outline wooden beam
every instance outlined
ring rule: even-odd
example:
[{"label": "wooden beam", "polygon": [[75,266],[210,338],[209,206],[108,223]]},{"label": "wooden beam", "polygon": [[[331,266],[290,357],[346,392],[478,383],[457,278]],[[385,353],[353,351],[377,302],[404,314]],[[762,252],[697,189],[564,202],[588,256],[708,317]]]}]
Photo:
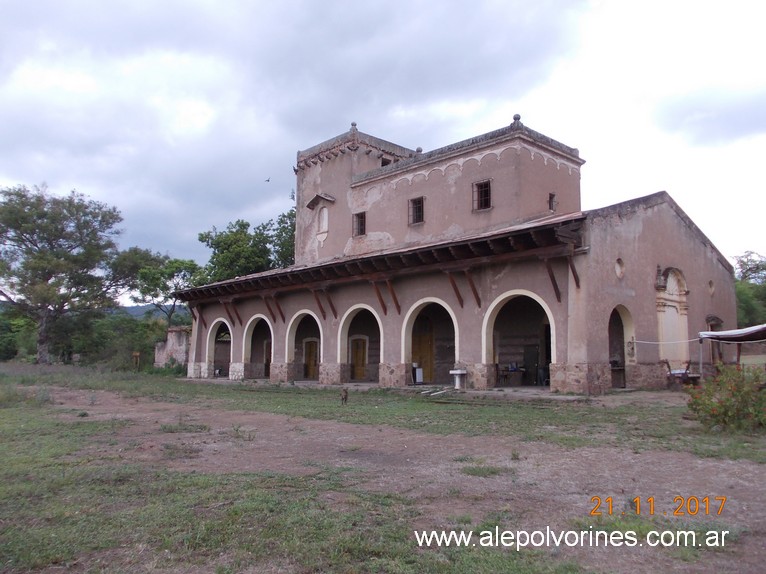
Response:
[{"label": "wooden beam", "polygon": [[[288,286],[285,277],[277,279],[267,276],[258,280],[260,293],[253,293],[249,296],[273,297],[277,293],[281,294],[309,289],[321,290],[348,284],[366,282],[379,282],[408,276],[450,271],[462,273],[467,268],[475,269],[487,265],[502,265],[524,260],[565,258],[573,254],[571,244],[558,244],[545,247],[525,249],[498,254],[491,253],[447,261],[437,261],[432,252],[416,252],[401,254],[402,260],[408,266],[387,271],[364,272],[355,262],[346,262],[338,264],[333,270],[340,276],[336,279],[324,279],[320,281],[311,280],[310,276],[299,274],[294,275]],[[181,299],[187,302],[194,301],[200,303],[218,300],[223,293],[215,287],[200,288],[193,297]],[[475,250],[480,252],[490,247],[483,243]],[[242,293],[237,296],[241,298],[247,294]]]},{"label": "wooden beam", "polygon": [[391,280],[387,279],[386,282],[388,289],[390,295],[394,303],[398,315],[401,315],[401,307],[392,284]]},{"label": "wooden beam", "polygon": [[464,304],[462,296],[457,285],[451,272],[447,272],[448,279],[458,300],[460,307],[463,308]]},{"label": "wooden beam", "polygon": [[193,318],[196,320],[200,321],[202,324],[204,329],[207,329],[207,324],[203,315],[202,314],[201,309],[199,310],[195,309],[195,308],[190,306],[189,308]]},{"label": "wooden beam", "polygon": [[234,316],[236,316],[239,324],[242,325],[243,323],[241,316],[239,314],[235,304],[231,301],[221,301],[222,305],[223,304],[228,316],[232,323],[235,323]]},{"label": "wooden beam", "polygon": [[561,300],[561,293],[558,285],[549,259],[545,259],[545,263],[547,271],[553,287],[557,300],[560,304]]},{"label": "wooden beam", "polygon": [[567,258],[570,270],[571,270],[577,288],[579,289],[580,287],[580,279],[578,273],[574,264],[573,258],[570,254]]},{"label": "wooden beam", "polygon": [[271,316],[273,321],[276,322],[276,316],[274,311],[271,306],[267,297],[263,296],[262,298]]},{"label": "wooden beam", "polygon": [[375,281],[371,281],[370,283],[372,284],[374,290],[383,311],[384,316],[387,315],[387,308],[384,301],[382,297],[382,295]]},{"label": "wooden beam", "polygon": [[273,300],[279,314],[281,318],[283,323],[285,323],[285,316],[283,311],[278,301],[275,296],[272,296],[272,300]]},{"label": "wooden beam", "polygon": [[223,301],[223,305],[228,317],[233,325],[235,322],[234,318],[229,308],[229,307],[228,303],[224,302]]},{"label": "wooden beam", "polygon": [[322,316],[322,320],[326,320],[326,314],[323,306],[319,298],[318,294],[316,290],[312,290],[312,293]]},{"label": "wooden beam", "polygon": [[336,309],[331,298],[330,294],[327,290],[323,290],[323,292],[326,298],[329,305],[334,318],[336,319],[338,318],[338,314]]},{"label": "wooden beam", "polygon": [[463,271],[473,295],[478,308],[481,308],[481,301],[480,296],[477,289],[472,277],[471,271],[467,269]]}]

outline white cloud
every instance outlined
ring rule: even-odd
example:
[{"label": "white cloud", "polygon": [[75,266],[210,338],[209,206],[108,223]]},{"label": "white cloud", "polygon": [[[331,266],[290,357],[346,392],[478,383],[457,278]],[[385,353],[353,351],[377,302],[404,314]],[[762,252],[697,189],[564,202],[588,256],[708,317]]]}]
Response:
[{"label": "white cloud", "polygon": [[5,4],[0,25],[0,184],[48,182],[52,190],[64,193],[73,187],[117,206],[125,217],[123,242],[205,261],[208,255],[195,234],[244,216],[256,224],[288,208],[296,152],[345,131],[354,120],[361,130],[408,147],[436,148],[509,124],[516,112],[528,126],[578,149],[587,161],[582,173],[584,207],[596,207],[666,189],[728,256],[750,249],[766,252],[753,204],[764,194],[758,150],[764,148],[766,74],[760,60],[766,46],[760,27],[766,9],[753,2],[597,2],[391,2],[384,4],[298,0],[263,2],[40,0]]}]

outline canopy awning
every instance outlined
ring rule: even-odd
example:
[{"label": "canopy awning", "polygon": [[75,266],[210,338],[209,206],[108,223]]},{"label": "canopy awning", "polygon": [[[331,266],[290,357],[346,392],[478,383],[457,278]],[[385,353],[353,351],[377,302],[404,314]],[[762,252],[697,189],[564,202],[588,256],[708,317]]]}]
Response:
[{"label": "canopy awning", "polygon": [[739,329],[723,331],[707,331],[699,332],[699,339],[710,339],[724,342],[737,343],[754,342],[766,340],[766,324]]}]

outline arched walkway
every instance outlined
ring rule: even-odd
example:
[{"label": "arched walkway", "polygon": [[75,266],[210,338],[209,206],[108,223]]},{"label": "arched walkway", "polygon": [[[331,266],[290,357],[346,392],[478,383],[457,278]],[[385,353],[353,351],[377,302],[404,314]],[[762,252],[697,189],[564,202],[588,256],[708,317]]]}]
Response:
[{"label": "arched walkway", "polygon": [[273,360],[273,329],[267,318],[262,315],[256,315],[250,319],[245,329],[243,344],[243,350],[244,374],[245,378],[270,378],[270,367]]},{"label": "arched walkway", "polygon": [[413,381],[427,383],[451,383],[451,377],[449,372],[459,360],[459,327],[454,313],[446,303],[437,298],[427,298],[417,302],[405,316],[402,338],[402,362],[406,365],[413,364]]},{"label": "arched walkway", "polygon": [[549,364],[556,361],[555,326],[551,311],[542,298],[531,292],[523,290],[514,290],[501,295],[489,306],[482,329],[482,355],[485,363],[496,365],[496,385],[522,385],[549,384],[550,375]]},{"label": "arched walkway", "polygon": [[319,366],[323,359],[323,340],[320,322],[313,312],[305,310],[296,314],[291,321],[286,336],[286,363],[293,365],[290,378],[313,380],[319,380]]},{"label": "arched walkway", "polygon": [[231,361],[232,361],[231,352],[232,345],[231,328],[225,320],[219,319],[212,324],[208,333],[206,356],[206,362],[208,366],[208,377],[228,377]]},{"label": "arched walkway", "polygon": [[359,381],[378,381],[379,366],[383,353],[383,338],[382,323],[375,310],[366,305],[358,305],[353,307],[342,317],[338,340],[338,363],[342,365],[348,364],[350,369],[349,379]]}]

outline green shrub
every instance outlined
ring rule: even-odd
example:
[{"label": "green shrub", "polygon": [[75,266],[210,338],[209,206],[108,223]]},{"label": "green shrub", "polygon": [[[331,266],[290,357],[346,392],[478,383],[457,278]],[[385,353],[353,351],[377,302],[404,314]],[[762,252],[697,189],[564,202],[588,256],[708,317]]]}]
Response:
[{"label": "green shrub", "polygon": [[713,380],[705,382],[699,387],[689,389],[690,398],[687,407],[695,414],[702,425],[709,429],[716,427],[723,429],[744,430],[753,430],[766,428],[766,390],[760,390],[766,379],[766,373],[762,368],[733,366],[722,366],[718,375]]}]

